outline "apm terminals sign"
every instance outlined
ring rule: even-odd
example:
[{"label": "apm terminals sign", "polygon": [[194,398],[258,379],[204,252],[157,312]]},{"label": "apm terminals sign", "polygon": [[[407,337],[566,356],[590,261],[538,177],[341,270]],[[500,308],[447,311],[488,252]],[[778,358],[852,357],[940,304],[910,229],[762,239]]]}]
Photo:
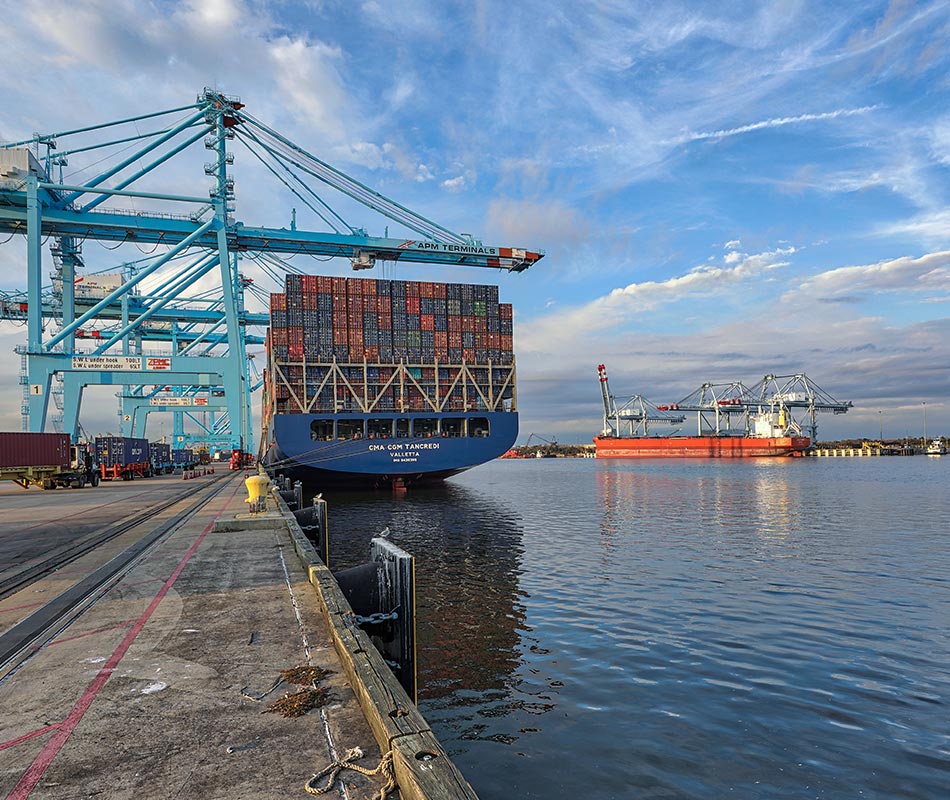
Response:
[{"label": "apm terminals sign", "polygon": [[473,244],[453,244],[438,242],[408,240],[399,245],[399,249],[423,250],[442,253],[461,254],[481,255],[499,257],[499,248]]}]

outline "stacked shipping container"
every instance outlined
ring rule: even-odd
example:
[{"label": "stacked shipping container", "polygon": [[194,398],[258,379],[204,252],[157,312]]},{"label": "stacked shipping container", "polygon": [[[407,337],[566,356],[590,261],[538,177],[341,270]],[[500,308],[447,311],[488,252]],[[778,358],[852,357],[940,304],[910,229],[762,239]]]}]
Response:
[{"label": "stacked shipping container", "polygon": [[513,362],[512,305],[499,303],[497,286],[328,277],[304,275],[287,275],[284,294],[271,294],[271,330],[273,353],[278,360],[321,361],[391,363],[480,363],[509,364]]},{"label": "stacked shipping container", "polygon": [[[464,410],[471,406],[469,393],[459,386],[451,388],[463,363],[468,369],[468,375],[479,384],[503,386],[513,372],[512,305],[499,303],[497,286],[295,275],[287,275],[284,294],[271,294],[270,307],[271,324],[267,346],[273,362],[280,364],[283,380],[272,382],[277,413],[300,410],[299,395],[317,398],[306,410],[323,411],[354,410],[349,401],[354,394],[367,398],[375,411],[399,411],[400,401],[411,411],[426,408],[425,396],[438,386],[449,394],[445,410]],[[325,392],[326,364],[346,365],[339,374],[350,386],[336,387],[335,394]],[[406,390],[405,374],[399,375],[395,366],[402,364],[416,385]],[[513,385],[506,390],[511,397]]]}]

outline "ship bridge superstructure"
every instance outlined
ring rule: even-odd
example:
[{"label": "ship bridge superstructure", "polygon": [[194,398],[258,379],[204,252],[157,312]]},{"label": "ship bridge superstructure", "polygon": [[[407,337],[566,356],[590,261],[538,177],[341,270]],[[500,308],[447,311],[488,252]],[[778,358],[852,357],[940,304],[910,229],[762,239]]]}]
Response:
[{"label": "ship bridge superstructure", "polygon": [[[346,259],[353,269],[368,269],[383,261],[483,267],[519,272],[537,262],[544,253],[526,248],[489,245],[436,223],[350,177],[250,114],[239,98],[206,88],[192,104],[33,137],[0,146],[0,235],[26,238],[26,289],[0,293],[0,318],[25,323],[27,340],[23,347],[24,427],[35,432],[47,428],[50,396],[62,388],[62,429],[77,438],[83,390],[90,385],[115,385],[120,391],[123,431],[132,434],[149,410],[174,413],[176,443],[189,437],[179,426],[187,414],[208,416],[204,438],[253,452],[249,395],[258,383],[251,374],[247,347],[262,343],[261,329],[269,322],[266,304],[260,313],[246,309],[245,298],[259,300],[269,294],[245,273],[269,275],[305,271],[290,263],[293,256]],[[288,227],[250,226],[236,219],[235,149],[243,153],[256,172],[272,178],[295,206]],[[357,210],[369,209],[387,220],[384,236],[373,236],[347,219]],[[298,228],[296,206],[314,223],[315,230]],[[206,397],[206,407],[183,405]],[[85,289],[105,275],[96,292]],[[389,236],[389,224],[400,230],[400,237]]]}]

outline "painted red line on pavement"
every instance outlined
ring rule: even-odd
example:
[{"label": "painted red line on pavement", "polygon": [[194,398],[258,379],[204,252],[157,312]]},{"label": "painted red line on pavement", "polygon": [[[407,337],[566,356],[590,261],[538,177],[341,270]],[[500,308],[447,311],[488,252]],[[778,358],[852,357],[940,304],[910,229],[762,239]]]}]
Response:
[{"label": "painted red line on pavement", "polygon": [[61,723],[55,723],[57,724],[48,725],[42,728],[5,742],[0,743],[0,751],[24,742],[53,730],[56,730],[60,727]]},{"label": "painted red line on pavement", "polygon": [[[129,627],[134,624],[135,620],[128,620],[121,623],[70,636],[59,638],[48,642],[46,646],[51,646],[105,632],[112,630]],[[40,649],[38,646],[36,649]]]},{"label": "painted red line on pavement", "polygon": [[20,610],[31,608],[42,605],[47,601],[38,601],[32,603],[9,607],[0,609],[0,613],[5,613]]},{"label": "painted red line on pavement", "polygon": [[[64,745],[133,642],[144,627],[162,600],[175,583],[187,564],[222,513],[223,507],[208,524],[180,561],[178,565],[148,606],[85,690],[57,731],[40,752],[5,800],[23,800],[29,796],[55,757]],[[240,483],[229,498],[228,503],[241,487]]]}]

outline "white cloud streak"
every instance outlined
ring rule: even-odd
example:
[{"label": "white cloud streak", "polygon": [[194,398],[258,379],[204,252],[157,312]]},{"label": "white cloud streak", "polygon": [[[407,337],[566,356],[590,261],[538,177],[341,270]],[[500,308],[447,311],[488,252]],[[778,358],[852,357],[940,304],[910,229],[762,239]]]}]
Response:
[{"label": "white cloud streak", "polygon": [[839,109],[834,111],[818,113],[808,113],[790,117],[779,117],[756,122],[732,128],[712,131],[686,132],[674,142],[679,143],[685,143],[709,139],[721,139],[767,129],[777,128],[810,122],[831,120],[865,114],[881,108],[880,104],[848,109]]}]

